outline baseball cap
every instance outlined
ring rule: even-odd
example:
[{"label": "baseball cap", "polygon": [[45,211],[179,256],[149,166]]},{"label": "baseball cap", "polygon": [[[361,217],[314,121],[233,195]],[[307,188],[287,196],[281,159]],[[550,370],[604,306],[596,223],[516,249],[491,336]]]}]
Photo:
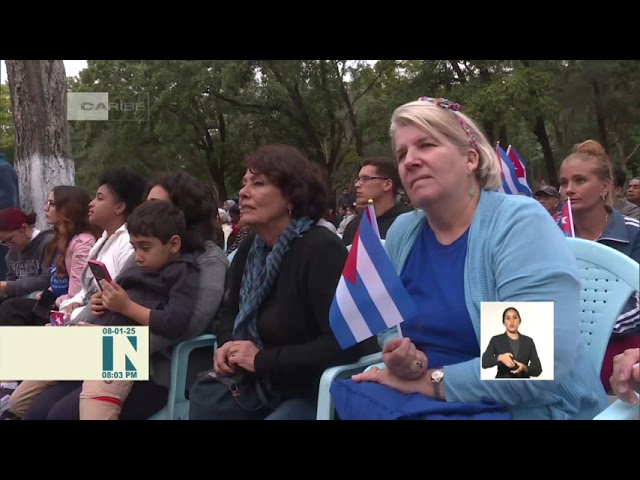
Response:
[{"label": "baseball cap", "polygon": [[550,185],[545,185],[541,187],[534,193],[534,196],[536,196],[540,193],[543,193],[549,196],[555,197],[556,198],[560,198],[560,194],[556,188]]},{"label": "baseball cap", "polygon": [[29,218],[22,210],[14,208],[9,208],[7,209],[0,210],[0,231],[7,231],[16,230],[20,228],[22,224],[29,224],[33,223],[33,218]]}]

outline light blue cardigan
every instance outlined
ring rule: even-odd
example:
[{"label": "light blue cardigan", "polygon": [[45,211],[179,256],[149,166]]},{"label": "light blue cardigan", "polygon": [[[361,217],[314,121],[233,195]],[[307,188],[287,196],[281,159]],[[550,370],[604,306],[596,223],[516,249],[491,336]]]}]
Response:
[{"label": "light blue cardigan", "polygon": [[[579,339],[579,325],[578,320],[580,283],[575,259],[568,247],[562,232],[538,202],[528,197],[483,191],[469,233],[464,282],[465,302],[480,345],[480,302],[520,302],[535,301],[554,302],[554,381],[489,381],[480,379],[480,358],[445,367],[444,385],[447,401],[476,402],[488,397],[507,406],[516,419],[591,419],[608,405],[607,397],[598,375]],[[388,231],[385,247],[398,273],[401,272],[426,219],[423,211],[417,210],[399,216]],[[393,329],[380,335],[381,343],[396,335],[398,330]]]}]

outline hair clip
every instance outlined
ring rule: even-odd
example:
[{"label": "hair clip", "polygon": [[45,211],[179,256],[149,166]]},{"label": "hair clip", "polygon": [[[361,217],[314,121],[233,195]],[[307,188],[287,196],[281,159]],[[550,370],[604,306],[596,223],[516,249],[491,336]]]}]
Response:
[{"label": "hair clip", "polygon": [[423,101],[434,104],[441,107],[455,112],[464,110],[464,107],[458,103],[449,100],[444,98],[435,98],[424,96],[418,99],[419,101]]},{"label": "hair clip", "polygon": [[442,98],[435,99],[431,97],[424,96],[419,98],[418,100],[434,104],[451,112],[451,113],[458,123],[463,129],[467,135],[473,148],[479,153],[479,146],[471,130],[464,120],[454,112],[461,112],[464,107],[458,103]]}]

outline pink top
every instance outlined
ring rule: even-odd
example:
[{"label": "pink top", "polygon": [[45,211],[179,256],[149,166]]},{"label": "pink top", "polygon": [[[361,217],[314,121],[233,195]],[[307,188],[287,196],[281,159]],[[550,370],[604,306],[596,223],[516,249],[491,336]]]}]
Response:
[{"label": "pink top", "polygon": [[89,233],[82,233],[72,237],[65,256],[65,264],[69,277],[69,284],[68,293],[57,298],[55,303],[57,307],[65,300],[74,296],[82,289],[82,285],[80,279],[81,274],[87,263],[90,251],[96,241],[95,237]]}]

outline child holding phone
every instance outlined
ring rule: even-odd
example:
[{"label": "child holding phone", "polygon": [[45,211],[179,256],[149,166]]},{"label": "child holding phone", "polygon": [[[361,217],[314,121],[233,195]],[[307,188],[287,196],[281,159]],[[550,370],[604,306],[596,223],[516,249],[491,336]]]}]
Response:
[{"label": "child holding phone", "polygon": [[[130,239],[135,251],[136,265],[121,271],[116,282],[100,281],[102,292],[97,294],[102,298],[103,309],[94,309],[90,323],[102,326],[130,326],[141,325],[150,327],[150,333],[169,338],[179,338],[184,331],[192,313],[199,279],[199,271],[193,255],[181,254],[181,244],[186,228],[183,213],[168,202],[150,201],[142,204],[132,212],[127,222]],[[117,420],[123,405],[133,385],[131,381],[117,380],[113,381],[84,381],[80,401],[80,420]],[[19,417],[24,415],[31,401],[52,382],[27,381],[22,383],[12,396],[10,410]]]},{"label": "child holding phone", "polygon": [[101,280],[105,280],[109,283],[111,283],[112,279],[105,264],[100,261],[92,259],[88,261],[88,265],[92,272],[96,281],[100,285]]}]

